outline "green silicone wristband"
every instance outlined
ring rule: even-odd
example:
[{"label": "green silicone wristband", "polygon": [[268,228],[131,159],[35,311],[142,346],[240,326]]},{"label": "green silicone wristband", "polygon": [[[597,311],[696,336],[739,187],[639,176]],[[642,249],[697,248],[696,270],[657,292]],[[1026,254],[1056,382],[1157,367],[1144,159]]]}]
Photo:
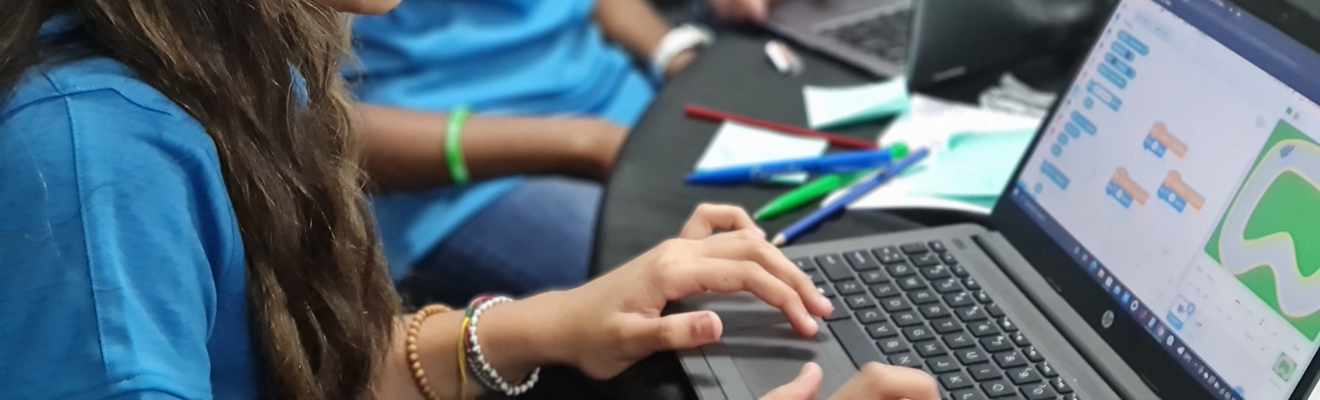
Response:
[{"label": "green silicone wristband", "polygon": [[457,185],[466,185],[469,181],[469,175],[462,151],[462,131],[467,119],[472,115],[469,107],[464,105],[456,108],[449,116],[446,138],[446,160],[453,183]]}]

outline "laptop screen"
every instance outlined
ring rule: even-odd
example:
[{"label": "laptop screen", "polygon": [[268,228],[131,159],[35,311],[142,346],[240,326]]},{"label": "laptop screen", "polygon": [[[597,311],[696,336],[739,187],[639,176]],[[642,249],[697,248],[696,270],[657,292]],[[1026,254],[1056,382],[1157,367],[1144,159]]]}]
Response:
[{"label": "laptop screen", "polygon": [[1214,0],[1124,0],[1119,6],[1018,176],[1010,197],[1126,310],[1211,393],[1226,399],[1284,399],[1289,397],[1316,353],[1320,328],[1320,136],[1320,55],[1231,4]]}]

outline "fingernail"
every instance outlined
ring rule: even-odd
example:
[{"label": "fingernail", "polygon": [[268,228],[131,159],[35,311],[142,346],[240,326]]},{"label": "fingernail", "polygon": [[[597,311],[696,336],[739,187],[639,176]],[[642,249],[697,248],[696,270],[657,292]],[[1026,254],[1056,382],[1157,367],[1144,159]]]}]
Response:
[{"label": "fingernail", "polygon": [[817,302],[823,307],[825,307],[828,311],[832,312],[834,309],[833,303],[829,300],[823,295],[819,295],[817,298]]},{"label": "fingernail", "polygon": [[710,334],[711,317],[709,313],[703,313],[697,317],[692,327],[692,334],[693,338],[702,339],[706,339]]}]

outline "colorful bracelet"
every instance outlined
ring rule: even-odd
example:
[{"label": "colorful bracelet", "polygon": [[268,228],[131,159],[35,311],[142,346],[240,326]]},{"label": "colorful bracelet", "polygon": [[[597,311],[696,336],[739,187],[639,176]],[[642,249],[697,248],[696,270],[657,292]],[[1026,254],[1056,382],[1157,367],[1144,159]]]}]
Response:
[{"label": "colorful bracelet", "polygon": [[[406,356],[417,388],[427,400],[437,400],[441,399],[430,387],[418,353],[418,338],[423,323],[429,316],[451,311],[448,307],[437,305],[431,305],[420,310],[413,316],[408,328],[406,338]],[[462,359],[460,356],[460,364]]]},{"label": "colorful bracelet", "polygon": [[470,178],[462,151],[462,131],[467,120],[471,115],[471,109],[465,104],[454,109],[449,116],[445,141],[446,161],[454,184],[461,186],[467,184]]},{"label": "colorful bracelet", "polygon": [[487,361],[478,339],[478,326],[481,315],[489,308],[499,304],[513,302],[510,298],[502,296],[483,296],[473,300],[466,312],[471,321],[467,328],[467,365],[470,371],[485,388],[491,391],[497,391],[507,396],[519,396],[534,387],[539,378],[540,367],[536,368],[523,379],[521,384],[512,384],[501,376]]}]

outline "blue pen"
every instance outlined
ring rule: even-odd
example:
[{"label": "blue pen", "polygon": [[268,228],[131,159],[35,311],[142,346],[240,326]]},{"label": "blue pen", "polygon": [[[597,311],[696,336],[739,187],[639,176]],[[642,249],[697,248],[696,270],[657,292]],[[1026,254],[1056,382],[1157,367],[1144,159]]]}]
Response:
[{"label": "blue pen", "polygon": [[687,184],[735,184],[762,181],[767,181],[776,176],[797,173],[830,174],[847,173],[871,169],[878,169],[886,167],[896,159],[900,159],[907,154],[908,148],[905,144],[897,143],[885,149],[842,153],[820,157],[746,165],[695,172],[688,176]]},{"label": "blue pen", "polygon": [[856,185],[840,198],[792,224],[774,237],[771,243],[776,246],[782,246],[795,239],[809,229],[820,224],[826,219],[893,178],[925,158],[929,153],[929,149],[921,148],[888,168],[872,179],[860,183]]}]

